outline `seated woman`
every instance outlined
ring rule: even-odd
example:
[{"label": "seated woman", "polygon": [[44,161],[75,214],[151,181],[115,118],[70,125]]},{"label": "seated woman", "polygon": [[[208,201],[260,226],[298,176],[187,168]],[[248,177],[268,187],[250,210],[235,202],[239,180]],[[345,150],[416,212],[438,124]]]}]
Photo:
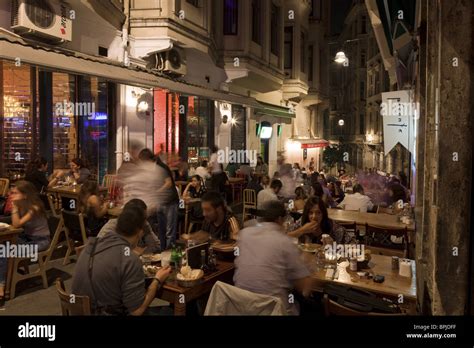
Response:
[{"label": "seated woman", "polygon": [[197,198],[201,198],[206,192],[206,188],[205,188],[201,178],[199,175],[194,175],[191,179],[191,181],[186,187],[183,193],[183,198],[185,201],[190,199]]},{"label": "seated woman", "polygon": [[327,209],[322,199],[314,196],[308,199],[305,205],[302,218],[299,220],[300,227],[293,231],[288,233],[288,236],[295,238],[303,238],[305,243],[321,243],[321,236],[324,234],[328,234],[332,240],[339,244],[344,244],[355,243],[355,238],[346,232],[345,228],[337,224],[329,219]]},{"label": "seated woman", "polygon": [[[185,202],[189,202],[191,199],[200,198],[204,195],[207,191],[204,185],[200,176],[196,175],[192,177],[190,184],[188,184],[183,193],[183,198]],[[200,204],[196,205],[196,204],[191,207],[190,211],[192,218],[199,220],[203,218],[202,211]]]},{"label": "seated woman", "polygon": [[105,223],[108,221],[104,218],[107,213],[108,208],[106,203],[101,201],[99,194],[99,189],[97,183],[89,181],[82,185],[79,196],[80,211],[86,216],[86,222],[85,220],[88,235],[96,236]]},{"label": "seated woman", "polygon": [[305,192],[303,188],[302,187],[298,187],[295,189],[295,193],[296,197],[294,201],[294,211],[302,211],[304,208],[306,201],[307,197]]},{"label": "seated woman", "polygon": [[[267,175],[263,175],[261,179],[261,185],[263,189],[266,189],[270,187],[270,185],[271,181],[269,176]],[[275,172],[274,179],[278,179],[279,177],[279,176],[278,172]]]},{"label": "seated woman", "polygon": [[[11,214],[12,222],[12,226],[16,228],[23,228],[23,232],[18,237],[17,244],[37,245],[38,252],[46,250],[50,244],[50,234],[44,206],[35,187],[31,182],[25,181],[17,181],[11,191],[13,207]],[[4,302],[4,290],[7,267],[7,259],[0,257],[0,307],[2,307]]]},{"label": "seated woman", "polygon": [[84,165],[83,161],[78,158],[76,158],[71,161],[70,166],[71,169],[70,174],[75,180],[78,184],[82,184],[86,182],[88,180],[91,173],[90,173],[89,169],[85,168]]}]

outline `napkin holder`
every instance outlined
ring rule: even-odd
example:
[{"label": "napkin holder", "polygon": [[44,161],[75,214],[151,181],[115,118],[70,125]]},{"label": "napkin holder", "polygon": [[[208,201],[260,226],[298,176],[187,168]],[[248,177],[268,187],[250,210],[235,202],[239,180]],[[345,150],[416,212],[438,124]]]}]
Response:
[{"label": "napkin holder", "polygon": [[411,260],[402,259],[401,261],[400,259],[399,270],[399,275],[403,277],[407,277],[411,278],[412,277],[412,273]]}]

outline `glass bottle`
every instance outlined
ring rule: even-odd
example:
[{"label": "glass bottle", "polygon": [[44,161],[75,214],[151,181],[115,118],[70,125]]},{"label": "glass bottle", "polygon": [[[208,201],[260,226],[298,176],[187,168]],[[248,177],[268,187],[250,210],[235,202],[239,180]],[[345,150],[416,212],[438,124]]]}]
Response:
[{"label": "glass bottle", "polygon": [[205,274],[208,274],[210,271],[206,258],[206,252],[205,250],[201,250],[201,271],[202,269]]}]

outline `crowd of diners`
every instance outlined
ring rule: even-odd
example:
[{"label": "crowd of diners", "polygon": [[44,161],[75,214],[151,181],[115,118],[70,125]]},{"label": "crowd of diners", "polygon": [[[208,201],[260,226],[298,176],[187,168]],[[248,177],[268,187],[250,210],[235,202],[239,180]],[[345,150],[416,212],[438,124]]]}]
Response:
[{"label": "crowd of diners", "polygon": [[[364,190],[364,185],[373,190],[379,190],[384,201],[376,203],[391,206],[400,199],[405,202],[409,199],[409,194],[400,177],[381,175],[374,170],[362,172],[350,177],[343,169],[333,176],[314,169],[314,162],[306,169],[297,163],[292,165],[279,160],[279,168],[270,179],[267,165],[259,156],[256,167],[252,168],[248,165],[234,166],[230,175],[243,175],[247,180],[247,188],[256,191],[258,220],[241,227],[228,202],[227,188],[228,174],[217,160],[217,148],[213,149],[209,162],[204,160],[198,167],[189,169],[178,163],[172,171],[164,153],[153,154],[151,150],[132,146],[130,161],[125,162],[118,171],[118,179],[123,188],[124,208],[118,219],[107,219],[107,201],[100,195],[97,183],[88,179],[90,172],[80,159],[73,159],[68,170],[56,170],[47,178],[47,162],[41,158],[29,162],[25,179],[14,184],[9,197],[11,204],[10,224],[23,230],[17,243],[37,244],[39,251],[49,248],[50,236],[44,200],[40,193],[68,178],[81,185],[79,197],[80,211],[86,216],[89,240],[75,267],[71,293],[90,296],[95,314],[114,315],[170,314],[169,308],[163,307],[158,311],[148,308],[158,290],[170,275],[170,267],[161,268],[151,283],[145,288],[145,277],[139,255],[146,253],[157,253],[173,247],[179,237],[177,230],[180,198],[187,202],[199,197],[200,201],[192,212],[193,218],[203,221],[199,231],[207,233],[209,240],[236,241],[240,254],[235,260],[234,285],[242,289],[281,298],[289,314],[299,314],[297,303],[288,303],[288,294],[295,289],[303,305],[310,294],[310,275],[292,238],[311,243],[321,243],[322,234],[330,235],[329,242],[356,243],[355,237],[328,217],[328,209],[337,208],[365,212],[373,210],[374,203]],[[301,214],[293,230],[287,231],[282,227],[290,209]],[[3,302],[6,267],[6,259],[0,257],[0,301]],[[181,194],[175,179],[190,179]]]}]

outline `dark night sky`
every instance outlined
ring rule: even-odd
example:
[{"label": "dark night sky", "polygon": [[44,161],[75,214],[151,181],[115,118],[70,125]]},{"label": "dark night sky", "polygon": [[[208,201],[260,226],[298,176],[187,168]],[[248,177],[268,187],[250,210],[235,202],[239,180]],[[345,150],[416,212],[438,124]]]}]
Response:
[{"label": "dark night sky", "polygon": [[345,18],[352,5],[352,0],[331,0],[331,14],[332,18],[331,25],[331,33],[334,35],[338,34],[342,31]]}]

